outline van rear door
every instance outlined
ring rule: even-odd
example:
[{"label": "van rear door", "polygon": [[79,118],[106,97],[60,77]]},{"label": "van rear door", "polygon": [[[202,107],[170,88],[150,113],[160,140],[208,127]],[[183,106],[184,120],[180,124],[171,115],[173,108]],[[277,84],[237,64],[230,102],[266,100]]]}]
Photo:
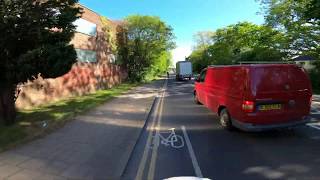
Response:
[{"label": "van rear door", "polygon": [[250,69],[250,83],[252,96],[256,103],[255,106],[255,116],[259,116],[259,120],[258,124],[279,123],[298,120],[310,113],[310,99],[312,95],[311,90],[310,82],[305,72],[300,68],[294,65],[269,65],[267,66],[257,66]]}]

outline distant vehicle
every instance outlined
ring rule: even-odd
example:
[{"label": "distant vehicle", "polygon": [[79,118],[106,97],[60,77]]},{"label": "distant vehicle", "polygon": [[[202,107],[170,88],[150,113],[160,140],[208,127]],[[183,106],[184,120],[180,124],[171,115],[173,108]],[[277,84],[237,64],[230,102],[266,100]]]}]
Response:
[{"label": "distant vehicle", "polygon": [[312,94],[311,83],[304,69],[292,64],[255,64],[253,65],[214,66],[204,69],[195,83],[194,96],[195,102],[203,104],[208,108],[220,116],[220,124],[226,129],[231,129],[234,127],[247,131],[260,131],[272,129],[290,127],[307,123],[310,119],[309,115],[311,106]]},{"label": "distant vehicle", "polygon": [[176,80],[182,80],[186,78],[188,78],[190,81],[192,77],[192,63],[188,61],[180,61],[176,63]]}]

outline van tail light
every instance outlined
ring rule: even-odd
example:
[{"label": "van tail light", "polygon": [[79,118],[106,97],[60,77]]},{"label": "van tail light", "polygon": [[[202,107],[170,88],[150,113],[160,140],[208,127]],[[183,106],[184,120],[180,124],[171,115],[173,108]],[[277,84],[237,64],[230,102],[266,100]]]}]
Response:
[{"label": "van tail light", "polygon": [[243,101],[242,108],[243,111],[249,113],[254,112],[255,104],[253,101]]}]

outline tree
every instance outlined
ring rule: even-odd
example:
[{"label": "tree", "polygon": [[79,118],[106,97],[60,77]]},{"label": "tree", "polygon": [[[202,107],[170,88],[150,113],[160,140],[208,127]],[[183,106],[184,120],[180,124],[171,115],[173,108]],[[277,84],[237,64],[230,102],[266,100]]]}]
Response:
[{"label": "tree", "polygon": [[320,22],[320,0],[312,0],[307,4],[306,8],[304,12],[304,16],[307,20],[312,21],[319,24]]},{"label": "tree", "polygon": [[142,81],[147,73],[150,72],[150,68],[155,65],[164,52],[167,52],[174,48],[175,45],[173,41],[174,37],[172,28],[166,24],[158,17],[152,16],[147,16],[133,15],[126,18],[123,27],[118,34],[118,53],[119,51],[118,57],[120,58],[120,62],[126,66],[128,73],[129,80],[134,81]]},{"label": "tree", "polygon": [[10,124],[14,123],[16,113],[15,108],[15,91],[18,84],[31,80],[39,74],[45,78],[54,78],[63,75],[69,71],[76,59],[76,54],[73,45],[68,44],[75,33],[75,27],[73,23],[80,15],[81,9],[75,6],[78,0],[52,0],[48,1],[34,0],[0,0],[0,31],[3,35],[0,38],[0,55],[1,59],[0,64],[0,113],[1,123]]},{"label": "tree", "polygon": [[194,41],[196,42],[196,46],[193,48],[198,49],[202,49],[207,47],[213,44],[213,37],[215,34],[215,32],[211,31],[199,31],[201,32],[197,32],[194,36]]},{"label": "tree", "polygon": [[[304,17],[309,21],[313,22],[317,25],[320,26],[320,0],[311,0],[311,1],[307,6],[305,11],[304,12]],[[320,52],[320,48],[318,47],[313,55],[313,56],[317,58],[317,60],[314,64],[316,68],[311,71],[310,73],[310,77],[312,82],[313,88],[318,94],[320,91]]]},{"label": "tree", "polygon": [[[269,51],[277,52],[281,55],[275,57],[280,57],[285,55],[284,51],[285,49],[287,39],[284,34],[267,26],[260,25],[256,25],[251,23],[245,22],[234,24],[222,29],[218,29],[214,38],[214,42],[215,42],[213,46],[219,46],[216,48],[212,48],[215,49],[221,50],[226,47],[229,50],[224,50],[224,52],[228,52],[230,57],[234,55],[234,61],[237,62],[242,53],[254,52],[256,54],[262,53],[265,51]],[[279,59],[273,58],[277,61],[281,60],[281,58]],[[247,59],[247,61],[254,60],[252,59]]]},{"label": "tree", "polygon": [[211,31],[201,31],[194,34],[195,47],[194,45],[193,50],[193,51],[189,57],[187,59],[192,62],[193,66],[193,72],[200,73],[201,70],[211,64],[211,56],[208,51],[208,47],[214,43],[213,40],[213,38],[215,34],[215,32]]},{"label": "tree", "polygon": [[210,64],[215,65],[222,65],[235,64],[241,61],[280,61],[286,59],[287,53],[286,51],[287,47],[287,38],[285,34],[268,26],[258,25],[246,22],[243,22],[232,25],[230,25],[224,28],[217,29],[211,36],[210,44],[205,46],[201,45],[197,45],[196,48],[188,59],[193,62],[194,70],[198,72],[203,68]]},{"label": "tree", "polygon": [[[305,18],[310,22],[312,22],[314,26],[316,26],[320,27],[320,0],[311,0],[306,6],[306,8],[303,13],[304,18]],[[318,58],[318,62],[315,63],[316,66],[320,73],[320,39],[319,37],[316,39],[315,40],[317,44],[318,45],[316,49],[314,49],[314,53],[313,56]],[[320,34],[319,31],[318,34]]]},{"label": "tree", "polygon": [[172,63],[172,56],[170,52],[168,51],[163,51],[159,56],[154,62],[151,66],[146,73],[147,76],[149,76],[145,78],[147,79],[151,79],[159,75],[163,74],[168,71],[168,69]]},{"label": "tree", "polygon": [[194,49],[191,54],[187,59],[192,62],[193,72],[200,73],[202,69],[206,68],[207,66],[211,64],[211,58],[209,54],[208,53],[207,48],[200,48],[198,49]]},{"label": "tree", "polygon": [[267,25],[271,26],[285,33],[288,37],[288,51],[292,57],[301,54],[314,54],[318,51],[319,47],[320,37],[320,26],[318,16],[319,18],[319,0],[262,0],[262,5],[263,3],[265,17]]},{"label": "tree", "polygon": [[265,17],[267,24],[281,31],[287,35],[289,40],[287,52],[293,57],[302,54],[311,56],[317,59],[317,60],[314,64],[316,68],[311,71],[310,75],[314,89],[320,91],[320,82],[319,78],[320,74],[320,11],[320,0],[261,0],[264,7],[264,11]]}]

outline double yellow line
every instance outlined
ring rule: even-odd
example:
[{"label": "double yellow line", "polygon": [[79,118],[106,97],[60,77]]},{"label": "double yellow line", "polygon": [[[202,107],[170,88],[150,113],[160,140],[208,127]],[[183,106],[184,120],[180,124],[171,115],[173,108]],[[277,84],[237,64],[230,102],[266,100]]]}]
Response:
[{"label": "double yellow line", "polygon": [[[137,180],[142,180],[144,175],[145,168],[146,166],[150,148],[152,144],[153,145],[152,147],[151,158],[148,171],[147,179],[151,179],[150,180],[154,179],[155,172],[156,166],[156,162],[158,151],[158,147],[160,139],[159,138],[159,133],[161,126],[161,122],[163,110],[165,94],[166,94],[166,90],[168,82],[168,79],[166,79],[164,84],[158,96],[158,100],[155,106],[153,113],[152,123],[151,127],[148,127],[147,130],[149,131],[147,139],[147,142],[144,149],[143,155],[140,162],[137,174],[135,178]],[[153,137],[152,135],[154,131],[155,129],[155,134]]]}]

